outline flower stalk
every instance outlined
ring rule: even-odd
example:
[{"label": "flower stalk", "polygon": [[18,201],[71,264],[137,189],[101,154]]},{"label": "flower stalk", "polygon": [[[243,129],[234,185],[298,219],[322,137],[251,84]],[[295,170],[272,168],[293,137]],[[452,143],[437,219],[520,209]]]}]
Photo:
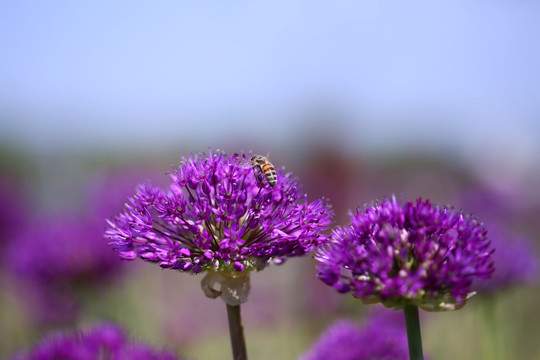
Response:
[{"label": "flower stalk", "polygon": [[244,333],[241,316],[241,312],[240,305],[232,305],[226,304],[227,308],[227,313],[229,326],[229,330],[232,348],[233,356],[233,360],[247,360],[247,354]]},{"label": "flower stalk", "polygon": [[404,312],[406,324],[407,338],[409,350],[409,360],[423,360],[423,355],[420,326],[418,311],[418,307],[413,305],[406,305],[403,310]]},{"label": "flower stalk", "polygon": [[504,337],[500,336],[500,330],[497,319],[497,298],[493,296],[491,297],[484,297],[482,304],[483,327],[484,326],[483,330],[486,335],[484,338],[482,351],[485,359],[496,360],[501,360],[505,358],[504,353]]}]

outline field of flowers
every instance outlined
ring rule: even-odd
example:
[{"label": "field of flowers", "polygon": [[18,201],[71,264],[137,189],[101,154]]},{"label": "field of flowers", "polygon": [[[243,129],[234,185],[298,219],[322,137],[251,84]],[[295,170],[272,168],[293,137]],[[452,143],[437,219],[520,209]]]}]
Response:
[{"label": "field of flowers", "polygon": [[[540,359],[540,348],[535,337],[540,331],[538,264],[540,196],[528,187],[539,179],[520,185],[486,181],[473,169],[444,157],[414,154],[358,157],[315,147],[301,157],[281,152],[271,159],[277,171],[277,184],[272,186],[250,168],[238,166],[235,159],[251,157],[249,153],[228,154],[213,150],[191,154],[157,153],[147,158],[124,157],[106,161],[93,155],[56,158],[44,163],[15,152],[3,152],[0,165],[0,248],[2,252],[0,307],[0,359],[99,359],[106,354],[112,359],[230,359],[234,347],[235,358],[268,359],[408,359],[411,346],[419,346],[427,359]],[[419,309],[421,342],[412,345],[409,317]]]}]

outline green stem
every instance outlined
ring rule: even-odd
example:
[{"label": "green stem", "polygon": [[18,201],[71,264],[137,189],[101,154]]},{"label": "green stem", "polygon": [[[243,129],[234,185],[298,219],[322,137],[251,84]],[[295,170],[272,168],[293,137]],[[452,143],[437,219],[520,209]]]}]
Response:
[{"label": "green stem", "polygon": [[484,359],[497,360],[505,358],[503,354],[504,350],[504,338],[500,336],[499,329],[497,325],[496,298],[492,297],[484,298],[482,303],[484,320],[485,333],[488,335],[484,337]]},{"label": "green stem", "polygon": [[227,312],[229,325],[229,329],[234,360],[247,360],[247,354],[244,335],[243,327],[241,317],[240,309],[240,305],[231,305],[227,304]]},{"label": "green stem", "polygon": [[421,336],[420,326],[418,312],[418,308],[413,305],[408,305],[404,307],[404,311],[406,323],[407,339],[408,339],[409,355],[410,360],[423,360],[423,354]]}]

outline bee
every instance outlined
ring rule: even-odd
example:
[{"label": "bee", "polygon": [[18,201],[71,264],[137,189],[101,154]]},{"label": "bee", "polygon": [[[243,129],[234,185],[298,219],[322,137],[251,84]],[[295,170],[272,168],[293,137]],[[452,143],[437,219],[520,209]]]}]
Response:
[{"label": "bee", "polygon": [[270,187],[275,187],[277,183],[277,173],[273,165],[268,161],[267,157],[260,155],[253,155],[249,161],[242,161],[243,167],[246,167],[246,165],[252,168],[255,176],[257,180],[258,184],[262,184],[265,178]]}]

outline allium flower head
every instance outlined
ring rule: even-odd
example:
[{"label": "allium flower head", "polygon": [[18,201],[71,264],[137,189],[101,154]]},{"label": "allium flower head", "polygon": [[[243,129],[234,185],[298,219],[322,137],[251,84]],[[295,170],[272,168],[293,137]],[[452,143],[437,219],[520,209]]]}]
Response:
[{"label": "allium flower head", "polygon": [[124,265],[120,262],[101,239],[102,229],[94,220],[76,217],[66,211],[53,214],[42,215],[38,220],[30,221],[20,230],[15,239],[9,245],[4,254],[6,267],[18,278],[17,284],[24,293],[24,299],[38,322],[45,323],[68,323],[73,321],[78,314],[81,291],[90,286],[95,290],[110,283],[118,278]]},{"label": "allium flower head", "polygon": [[99,324],[85,331],[81,331],[58,333],[47,336],[30,350],[14,356],[11,360],[48,360],[59,359],[82,360],[98,360],[102,359],[117,360],[131,359],[132,360],[180,360],[180,358],[171,352],[164,350],[158,350],[139,342],[130,341],[125,332],[119,326],[111,324]]},{"label": "allium flower head", "polygon": [[52,286],[65,287],[69,285],[75,286],[85,284],[99,285],[115,274],[122,265],[111,255],[109,249],[100,240],[100,232],[93,222],[85,219],[75,218],[72,214],[64,213],[60,213],[50,216],[44,216],[38,221],[27,224],[25,229],[19,235],[16,242],[9,250],[8,259],[14,272],[27,280]]},{"label": "allium flower head", "polygon": [[318,277],[327,284],[344,293],[348,292],[368,303],[380,302],[389,307],[401,308],[405,305],[415,305],[430,311],[452,310],[460,308],[473,293],[468,292],[474,278],[488,278],[493,271],[492,250],[483,225],[473,217],[465,215],[451,208],[441,208],[421,199],[401,205],[394,196],[351,216],[351,226],[336,228],[328,246],[318,251],[315,258],[319,261]]},{"label": "allium flower head", "polygon": [[298,360],[324,360],[328,359],[337,360],[371,360],[375,359],[386,360],[390,360],[409,359],[406,334],[404,326],[398,326],[375,317],[369,321],[366,325],[360,326],[348,320],[342,320],[338,321],[331,326],[322,334],[314,345],[304,354]]},{"label": "allium flower head", "polygon": [[[128,176],[104,176],[104,174],[89,176],[91,180],[81,186],[81,193],[87,195],[82,198],[73,199],[81,211],[75,211],[71,208],[47,208],[46,212],[27,212],[11,241],[3,253],[3,264],[18,278],[16,284],[18,289],[24,291],[23,297],[40,323],[69,323],[75,320],[82,302],[89,298],[84,293],[90,288],[89,293],[96,294],[101,287],[111,284],[112,280],[118,280],[124,273],[125,266],[102,239],[105,217],[111,214],[112,201],[122,199],[133,191],[133,173]],[[115,210],[121,209],[117,202]]]},{"label": "allium flower head", "polygon": [[319,233],[329,227],[332,210],[322,199],[309,203],[305,195],[301,195],[299,183],[290,175],[278,171],[276,187],[271,187],[265,182],[258,182],[252,169],[239,166],[240,161],[248,159],[245,154],[229,156],[220,153],[198,154],[183,158],[180,166],[173,168],[170,174],[171,183],[167,192],[149,184],[138,186],[138,191],[125,206],[124,212],[109,221],[105,236],[122,258],[131,260],[137,258],[157,263],[162,267],[193,273],[210,272],[203,286],[208,297],[217,297],[229,288],[224,282],[237,283],[229,285],[248,291],[250,286],[243,279],[248,272],[254,269],[260,270],[271,260],[279,261],[291,256],[303,255],[326,241],[327,236]]}]

